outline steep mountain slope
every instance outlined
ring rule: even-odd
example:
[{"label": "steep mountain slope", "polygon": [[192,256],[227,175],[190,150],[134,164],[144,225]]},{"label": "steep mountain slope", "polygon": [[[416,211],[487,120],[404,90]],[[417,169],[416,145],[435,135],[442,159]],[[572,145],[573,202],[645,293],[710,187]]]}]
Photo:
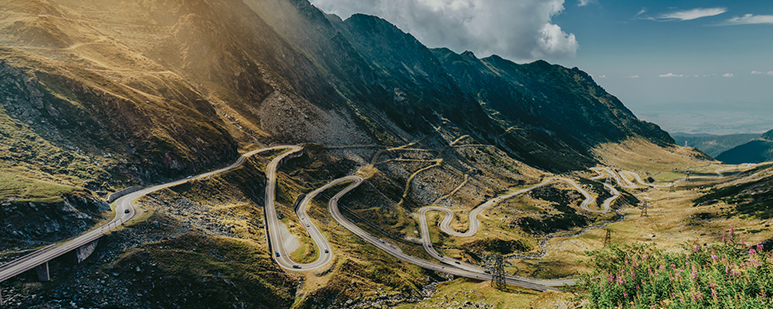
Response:
[{"label": "steep mountain slope", "polygon": [[721,201],[729,205],[732,210],[728,215],[738,215],[753,216],[762,219],[769,219],[773,217],[773,210],[770,206],[773,201],[773,171],[770,164],[766,164],[741,174],[749,177],[725,186],[713,189],[708,193],[698,198],[693,201],[695,205],[714,205]]},{"label": "steep mountain slope", "polygon": [[[35,181],[51,181],[83,196],[104,197],[108,192],[131,185],[154,183],[223,165],[237,156],[238,149],[253,144],[314,142],[329,145],[362,144],[398,145],[446,129],[444,137],[469,135],[478,143],[495,145],[511,157],[542,169],[560,171],[582,169],[597,162],[589,150],[602,143],[641,137],[661,145],[671,145],[669,137],[655,126],[636,119],[619,101],[602,90],[583,72],[539,62],[521,66],[495,56],[481,60],[468,53],[460,56],[447,50],[432,50],[381,18],[357,14],[346,20],[325,14],[304,0],[274,0],[238,2],[194,0],[146,1],[109,0],[98,4],[73,0],[45,1],[7,1],[2,2],[4,17],[0,23],[0,88],[2,92],[0,115],[3,143],[0,147],[0,168],[6,173],[28,177]],[[0,199],[21,205],[16,191],[0,191]],[[28,181],[17,182],[22,189],[35,187]],[[7,222],[17,228],[27,223]]]},{"label": "steep mountain slope", "polygon": [[733,134],[725,135],[703,134],[675,133],[670,134],[674,139],[676,144],[682,146],[694,147],[709,155],[710,156],[715,157],[725,151],[726,151],[755,139],[760,138],[760,134]]},{"label": "steep mountain slope", "polygon": [[[70,237],[112,215],[105,203],[97,201],[113,191],[132,185],[145,186],[230,164],[239,152],[274,143],[308,143],[325,160],[305,157],[302,165],[290,165],[281,177],[279,208],[292,215],[292,201],[330,179],[350,174],[365,166],[375,176],[358,192],[353,192],[349,211],[389,235],[411,235],[415,230],[413,210],[432,203],[467,209],[514,187],[535,183],[549,171],[581,170],[599,161],[590,151],[596,146],[633,139],[673,148],[673,141],[656,126],[639,120],[581,71],[538,62],[521,66],[495,56],[484,59],[440,49],[431,50],[387,21],[373,16],[355,15],[345,20],[321,12],[305,0],[109,0],[94,2],[75,0],[0,0],[0,176],[4,182],[0,191],[3,254],[16,255],[29,248]],[[190,296],[207,286],[242,293],[262,279],[255,273],[236,284],[219,277],[239,276],[245,256],[216,253],[229,248],[247,248],[260,259],[258,272],[281,273],[269,258],[260,213],[264,195],[260,183],[265,174],[251,169],[267,163],[256,159],[238,175],[203,180],[201,187],[186,188],[184,197],[165,192],[168,201],[160,202],[154,197],[144,201],[155,213],[148,222],[127,229],[128,240],[109,238],[97,263],[130,272],[133,266],[146,270],[170,254],[182,257],[160,273],[203,283],[194,289],[167,290],[155,299]],[[436,275],[414,266],[404,266],[363,242],[351,247],[352,234],[329,225],[321,201],[316,218],[343,244],[340,262],[331,271],[335,284],[302,287],[317,294],[316,300],[344,303],[376,288],[389,287],[392,293],[419,297],[417,289]],[[282,275],[262,284],[288,307],[298,283]],[[124,285],[138,287],[133,283],[144,271],[114,279]],[[185,251],[190,244],[210,246],[207,253]],[[119,259],[121,249],[138,249],[139,254]],[[185,199],[202,194],[194,211]],[[287,223],[296,231],[302,225],[290,214]],[[406,251],[421,256],[421,247],[409,243]],[[59,224],[70,226],[49,232],[44,227]],[[385,150],[399,145],[407,152]],[[243,192],[235,199],[233,186]],[[144,292],[154,289],[139,283]],[[204,274],[197,266],[208,265]]]},{"label": "steep mountain slope", "polygon": [[[563,171],[583,168],[596,162],[588,150],[601,143],[618,141],[631,137],[643,137],[659,145],[673,145],[671,138],[656,126],[639,120],[615,98],[604,91],[583,72],[549,65],[544,62],[521,66],[497,57],[482,61],[470,54],[458,55],[443,49],[429,50],[413,37],[378,17],[356,14],[345,20],[333,15],[326,15],[304,1],[247,1],[265,19],[305,54],[315,58],[314,62],[347,90],[356,89],[351,97],[365,108],[381,111],[407,132],[427,132],[430,126],[441,126],[438,116],[481,140],[501,147],[514,157],[548,170]],[[354,66],[350,69],[358,73],[359,80],[345,74],[344,59]],[[305,25],[301,27],[290,27],[286,25]],[[285,14],[274,14],[279,9]]]},{"label": "steep mountain slope", "polygon": [[730,164],[755,163],[773,161],[773,130],[764,133],[759,139],[757,139],[723,152],[716,157],[720,161]]},{"label": "steep mountain slope", "polygon": [[3,17],[0,21],[0,171],[4,182],[0,195],[3,230],[3,250],[22,250],[77,235],[110,215],[108,206],[97,199],[126,186],[156,183],[231,163],[238,155],[238,148],[252,144],[315,142],[334,144],[368,143],[372,140],[352,119],[346,101],[309,59],[298,53],[244,4],[239,2],[175,1],[108,1],[97,3],[77,1],[34,1],[1,1]]},{"label": "steep mountain slope", "polygon": [[508,149],[512,149],[527,162],[540,162],[540,166],[570,166],[581,163],[587,164],[593,160],[586,150],[602,143],[616,142],[632,137],[641,136],[656,144],[664,146],[673,144],[673,140],[656,125],[639,120],[616,98],[605,91],[593,81],[589,75],[576,68],[570,69],[540,61],[524,65],[520,65],[496,56],[478,60],[472,52],[457,54],[447,49],[434,49],[434,53],[450,74],[466,92],[473,96],[486,108],[487,112],[505,131],[498,143]]}]

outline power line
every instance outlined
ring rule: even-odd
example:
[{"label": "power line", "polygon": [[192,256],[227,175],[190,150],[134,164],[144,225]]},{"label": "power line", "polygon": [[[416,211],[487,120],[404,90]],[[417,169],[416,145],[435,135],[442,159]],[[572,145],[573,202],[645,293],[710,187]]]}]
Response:
[{"label": "power line", "polygon": [[505,274],[504,265],[504,257],[500,254],[491,254],[486,256],[487,260],[486,264],[488,271],[492,274],[491,286],[497,289],[502,290],[506,288]]}]

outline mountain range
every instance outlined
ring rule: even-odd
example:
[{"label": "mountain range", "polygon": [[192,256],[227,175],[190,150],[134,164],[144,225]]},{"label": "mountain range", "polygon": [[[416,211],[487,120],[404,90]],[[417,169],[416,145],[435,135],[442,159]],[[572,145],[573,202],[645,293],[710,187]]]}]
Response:
[{"label": "mountain range", "polygon": [[716,157],[723,152],[746,143],[755,139],[760,138],[761,134],[747,133],[749,134],[730,134],[726,135],[704,134],[695,134],[678,132],[669,134],[674,138],[677,145],[689,147],[694,147],[712,157]]},{"label": "mountain range", "polygon": [[[638,119],[621,101],[598,85],[587,72],[542,61],[519,64],[495,55],[481,58],[468,51],[460,53],[444,48],[430,48],[380,17],[357,14],[345,19],[322,12],[305,0],[110,0],[95,2],[75,0],[11,0],[0,3],[0,153],[1,251],[10,255],[86,232],[111,212],[103,201],[109,193],[131,186],[148,186],[230,165],[242,153],[273,144],[306,144],[306,154],[279,173],[278,210],[293,211],[294,194],[308,193],[323,181],[353,173],[368,165],[374,177],[349,197],[376,209],[375,215],[355,208],[346,212],[381,224],[380,233],[402,234],[415,228],[406,220],[418,206],[442,202],[452,206],[473,206],[514,187],[538,181],[551,173],[580,173],[605,161],[596,151],[605,145],[634,144],[658,150],[658,164],[680,157],[706,159],[702,154],[678,148],[671,137],[657,125]],[[149,198],[149,203],[162,210],[124,234],[105,238],[111,249],[99,260],[131,278],[110,279],[134,288],[152,275],[162,277],[171,287],[153,295],[152,300],[177,304],[171,294],[192,296],[180,303],[197,305],[192,295],[211,288],[211,304],[255,298],[255,307],[290,306],[302,285],[271,262],[256,206],[264,202],[262,167],[245,167],[205,185],[198,181]],[[391,284],[411,293],[429,276],[414,267],[398,268],[364,246],[344,253],[349,257],[337,264],[333,278],[309,301],[337,301],[339,294],[354,298],[353,285]],[[570,198],[549,190],[542,193],[564,204],[548,215],[560,214],[578,225],[587,223],[569,204]],[[388,156],[368,149],[405,147],[425,142],[418,154]],[[533,224],[551,230],[569,228],[534,210]],[[429,161],[449,166],[422,179],[415,175],[430,168],[411,165]],[[491,238],[509,248],[540,248],[524,240]],[[205,280],[190,274],[192,259],[209,270]],[[459,141],[484,148],[445,151]],[[410,273],[398,284],[383,276],[394,272]],[[406,162],[407,167],[372,167],[391,162]],[[250,161],[256,166],[267,163],[272,154]],[[595,183],[596,195],[608,194],[600,183]],[[207,247],[207,253],[185,251],[192,247]],[[131,306],[147,306],[130,294]],[[249,295],[255,285],[267,296]],[[221,205],[214,212],[201,211],[208,205]],[[225,271],[237,284],[218,278]],[[489,237],[471,246],[488,247]],[[114,252],[132,251],[118,261]],[[195,193],[195,198],[181,197],[186,189]],[[156,264],[174,265],[156,273]],[[199,290],[181,283],[194,281]],[[451,192],[462,192],[461,197],[450,198]],[[448,179],[465,179],[459,186]],[[212,228],[216,221],[228,226]]]},{"label": "mountain range", "polygon": [[757,163],[773,161],[773,129],[763,134],[758,138],[723,152],[716,157],[719,160],[725,163],[730,164]]},{"label": "mountain range", "polygon": [[[657,126],[637,119],[621,102],[598,86],[587,73],[542,62],[520,65],[496,56],[478,60],[472,53],[457,54],[445,49],[432,50],[377,16],[355,15],[344,21],[320,11],[305,1],[276,0],[236,2],[176,1],[121,2],[97,8],[79,1],[13,1],[5,5],[10,17],[3,20],[1,57],[5,90],[4,113],[25,123],[11,129],[34,134],[73,158],[110,155],[99,171],[84,178],[124,176],[124,182],[152,182],[219,164],[234,158],[238,146],[256,142],[311,142],[329,144],[379,143],[388,144],[415,138],[446,122],[484,141],[498,146],[525,162],[554,172],[581,169],[595,162],[588,150],[596,145],[640,136],[660,145],[673,145],[673,140]],[[12,146],[11,155],[23,157],[22,151]],[[88,186],[97,190],[102,183]]]}]

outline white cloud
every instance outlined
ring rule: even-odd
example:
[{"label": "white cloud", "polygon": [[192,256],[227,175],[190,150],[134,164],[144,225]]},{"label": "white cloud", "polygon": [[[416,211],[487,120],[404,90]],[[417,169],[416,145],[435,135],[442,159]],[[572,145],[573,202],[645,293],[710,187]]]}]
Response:
[{"label": "white cloud", "polygon": [[379,16],[398,26],[401,30],[410,33],[427,46],[432,47],[448,47],[458,52],[466,50],[470,50],[481,56],[496,54],[518,61],[529,61],[537,59],[546,59],[551,60],[574,56],[579,46],[574,34],[568,33],[552,22],[552,18],[564,11],[564,0],[375,0],[311,0],[312,3],[324,11],[346,18],[355,13],[361,13]]},{"label": "white cloud", "polygon": [[723,77],[734,77],[734,74],[730,73],[726,73],[721,76]]},{"label": "white cloud", "polygon": [[600,75],[599,78],[607,78],[607,76],[605,75]]},{"label": "white cloud", "polygon": [[676,11],[662,14],[655,20],[681,20],[681,21],[698,19],[699,18],[707,17],[719,15],[727,12],[727,8],[719,7],[715,8],[699,8],[688,10]]},{"label": "white cloud", "polygon": [[639,78],[639,75],[629,75],[631,76],[627,76],[626,78]]},{"label": "white cloud", "polygon": [[645,8],[643,8],[634,16],[637,17],[647,12],[647,9]]},{"label": "white cloud", "polygon": [[683,74],[679,74],[679,75],[671,73],[669,73],[665,74],[659,75],[659,77],[684,77],[684,75]]},{"label": "white cloud", "polygon": [[747,14],[741,17],[734,17],[726,21],[724,25],[732,25],[753,24],[773,24],[773,15],[759,15]]},{"label": "white cloud", "polygon": [[579,0],[578,6],[586,6],[593,3],[598,3],[597,0]]},{"label": "white cloud", "polygon": [[756,71],[752,71],[751,74],[758,75],[769,75],[773,76],[773,71],[764,72]]}]

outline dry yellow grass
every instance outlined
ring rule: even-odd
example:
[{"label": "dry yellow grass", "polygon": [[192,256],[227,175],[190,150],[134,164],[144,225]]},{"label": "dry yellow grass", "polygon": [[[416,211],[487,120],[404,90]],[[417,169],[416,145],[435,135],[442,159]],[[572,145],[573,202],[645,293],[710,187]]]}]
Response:
[{"label": "dry yellow grass", "polygon": [[591,151],[605,165],[614,168],[639,172],[643,174],[649,173],[652,174],[679,169],[695,168],[712,164],[719,163],[712,160],[704,160],[692,147],[683,147],[677,146],[669,148],[662,148],[643,139],[639,138],[632,138],[619,143],[610,143],[599,145]]},{"label": "dry yellow grass", "polygon": [[532,302],[543,294],[539,292],[513,286],[509,286],[506,290],[502,291],[492,288],[489,281],[480,281],[463,278],[441,283],[436,286],[437,292],[430,298],[417,303],[400,305],[396,308],[456,308],[461,306],[468,301],[474,303],[483,303],[491,305],[497,308],[527,308]]}]

